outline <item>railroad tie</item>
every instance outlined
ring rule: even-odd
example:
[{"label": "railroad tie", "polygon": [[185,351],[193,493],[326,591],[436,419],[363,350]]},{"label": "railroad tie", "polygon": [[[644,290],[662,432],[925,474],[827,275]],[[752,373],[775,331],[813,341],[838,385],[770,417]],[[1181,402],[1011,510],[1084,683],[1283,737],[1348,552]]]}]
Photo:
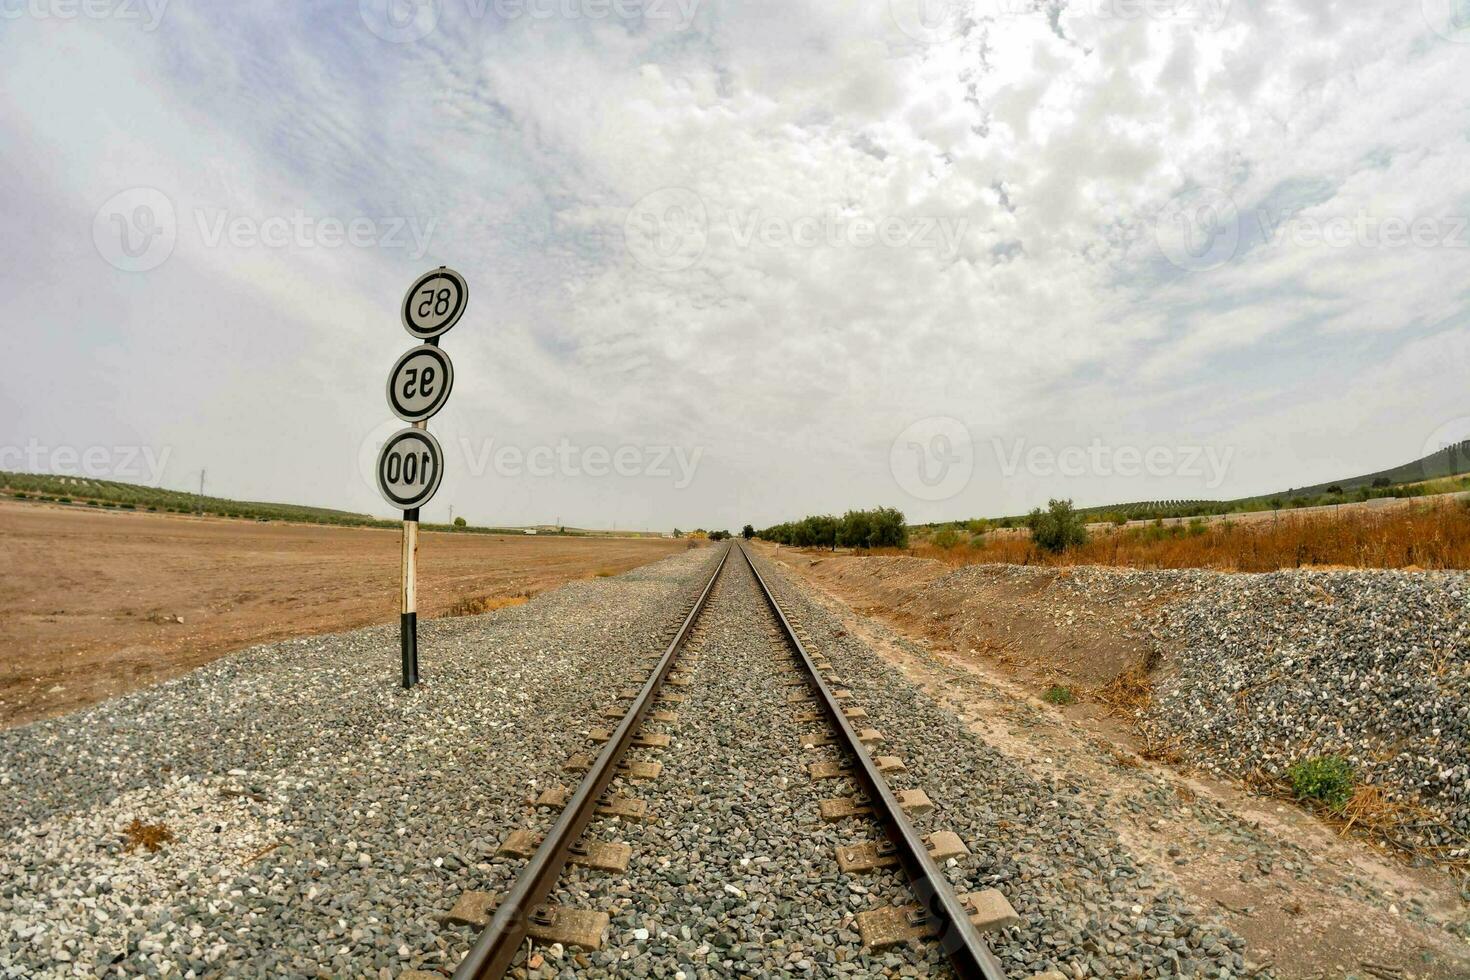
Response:
[{"label": "railroad tie", "polygon": [[[874,806],[869,798],[861,794],[856,796],[825,799],[819,802],[820,813],[823,820],[833,822],[854,817],[869,817],[875,814]],[[908,814],[921,815],[933,811],[934,805],[923,789],[907,789],[895,791],[896,796],[902,809]]]},{"label": "railroad tie", "polygon": [[[935,935],[938,923],[916,902],[858,913],[855,919],[865,947],[876,950]],[[994,888],[957,896],[969,916],[971,924],[981,933],[996,932],[1019,924],[1020,918],[1003,894]]]},{"label": "railroad tie", "polygon": [[[601,949],[611,918],[607,913],[567,908],[548,903],[536,907],[527,918],[526,935],[545,945],[559,943],[591,950]],[[488,924],[501,900],[499,894],[471,891],[462,892],[452,909],[442,920],[446,924],[483,928]]]},{"label": "railroad tie", "polygon": [[[900,865],[900,858],[896,847],[888,839],[838,847],[836,852],[839,869],[845,872],[867,872]],[[956,833],[949,831],[937,831],[922,837],[932,859],[941,862],[968,855],[970,851]]]},{"label": "railroad tie", "polygon": [[[607,872],[626,872],[631,858],[631,846],[622,842],[588,841],[584,836],[568,847],[569,863]],[[498,850],[499,855],[529,859],[541,845],[544,836],[529,830],[516,830],[509,835]]]}]

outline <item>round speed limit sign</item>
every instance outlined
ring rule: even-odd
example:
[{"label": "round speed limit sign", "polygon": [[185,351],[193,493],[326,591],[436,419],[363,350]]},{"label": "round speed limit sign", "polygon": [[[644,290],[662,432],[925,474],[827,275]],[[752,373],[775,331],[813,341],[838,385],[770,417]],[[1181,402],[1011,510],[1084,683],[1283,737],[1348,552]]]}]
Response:
[{"label": "round speed limit sign", "polygon": [[397,362],[390,373],[387,392],[389,405],[395,415],[407,422],[419,422],[434,416],[447,401],[453,384],[453,367],[448,355],[435,345],[425,344],[408,350]]},{"label": "round speed limit sign", "polygon": [[444,334],[456,324],[464,312],[468,298],[468,284],[460,274],[447,268],[440,268],[423,275],[408,290],[402,305],[402,321],[405,328],[411,335],[421,340],[429,340]]},{"label": "round speed limit sign", "polygon": [[439,442],[424,429],[409,428],[397,432],[387,440],[379,454],[376,470],[378,488],[386,500],[395,508],[409,510],[417,508],[430,500],[438,490],[443,474],[443,454]]}]

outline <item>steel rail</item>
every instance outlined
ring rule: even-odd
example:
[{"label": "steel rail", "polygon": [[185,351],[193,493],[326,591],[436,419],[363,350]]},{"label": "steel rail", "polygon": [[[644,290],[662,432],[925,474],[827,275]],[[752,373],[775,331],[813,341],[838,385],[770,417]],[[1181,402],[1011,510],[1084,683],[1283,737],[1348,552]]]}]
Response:
[{"label": "steel rail", "polygon": [[527,936],[530,915],[547,900],[570,856],[570,847],[577,841],[595,814],[597,803],[614,776],[618,764],[640,726],[706,603],[731,551],[728,545],[711,577],[629,709],[539,847],[453,975],[456,980],[501,980]]},{"label": "steel rail", "polygon": [[873,804],[875,817],[880,821],[910,879],[911,886],[923,909],[937,924],[936,938],[959,977],[969,980],[1005,980],[1004,969],[979,934],[966,911],[878,769],[785,614],[765,580],[742,545],[737,544],[790,644],[798,653],[809,680],[816,689],[821,708],[839,734],[849,757],[856,761],[852,772]]}]

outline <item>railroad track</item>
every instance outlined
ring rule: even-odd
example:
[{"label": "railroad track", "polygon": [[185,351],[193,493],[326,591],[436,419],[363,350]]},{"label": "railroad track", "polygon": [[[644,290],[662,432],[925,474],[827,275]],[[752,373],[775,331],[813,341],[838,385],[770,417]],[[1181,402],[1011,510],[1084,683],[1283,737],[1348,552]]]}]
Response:
[{"label": "railroad track", "polygon": [[[981,937],[981,930],[1012,924],[1016,916],[999,892],[957,895],[939,865],[969,852],[953,833],[919,834],[908,814],[926,812],[934,806],[922,789],[893,790],[884,773],[903,770],[903,760],[878,748],[884,736],[866,725],[866,713],[834,675],[830,662],[808,650],[762,572],[740,544],[733,543],[723,552],[706,584],[687,605],[663,652],[644,663],[648,676],[602,711],[607,724],[589,732],[589,743],[600,748],[573,756],[564,768],[569,773],[584,772],[574,791],[552,786],[531,802],[561,810],[544,836],[518,829],[503,841],[501,855],[526,858],[525,866],[504,897],[474,891],[461,894],[447,921],[483,927],[454,975],[459,980],[503,977],[532,942],[591,950],[619,944],[606,911],[571,907],[551,900],[564,874],[627,874],[631,857],[629,844],[588,838],[592,823],[616,817],[627,823],[656,819],[645,801],[612,791],[614,787],[657,780],[663,764],[650,756],[670,746],[671,734],[656,729],[689,724],[693,719],[680,716],[693,681],[691,642],[702,635],[703,616],[719,586],[743,604],[733,622],[727,609],[719,630],[761,630],[770,642],[758,660],[743,662],[733,683],[762,700],[770,736],[776,737],[775,718],[799,737],[801,751],[812,754],[804,769],[811,783],[852,790],[818,801],[822,827],[842,823],[846,840],[867,827],[866,839],[835,847],[827,859],[848,875],[901,871],[908,890],[906,900],[861,911],[851,918],[864,950],[876,952],[911,943],[942,952],[958,977],[997,980],[1006,974]],[[700,775],[706,786],[730,775],[719,770],[717,740],[704,758],[684,759],[717,770]],[[715,694],[705,708],[714,712],[737,695]],[[726,883],[724,889],[744,898],[742,890]]]}]

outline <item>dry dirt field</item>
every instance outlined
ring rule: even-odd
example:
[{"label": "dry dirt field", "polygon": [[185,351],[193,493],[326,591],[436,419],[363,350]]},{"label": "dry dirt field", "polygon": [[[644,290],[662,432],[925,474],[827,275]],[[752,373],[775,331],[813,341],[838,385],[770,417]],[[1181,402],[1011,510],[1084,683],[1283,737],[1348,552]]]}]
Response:
[{"label": "dry dirt field", "polygon": [[[391,530],[248,522],[0,502],[0,728],[60,713],[175,676],[230,651],[291,636],[341,630],[397,620],[401,533]],[[659,539],[423,534],[419,546],[419,609],[421,618],[441,615],[459,601],[528,595],[600,573],[615,574],[685,549],[687,542]]]}]

